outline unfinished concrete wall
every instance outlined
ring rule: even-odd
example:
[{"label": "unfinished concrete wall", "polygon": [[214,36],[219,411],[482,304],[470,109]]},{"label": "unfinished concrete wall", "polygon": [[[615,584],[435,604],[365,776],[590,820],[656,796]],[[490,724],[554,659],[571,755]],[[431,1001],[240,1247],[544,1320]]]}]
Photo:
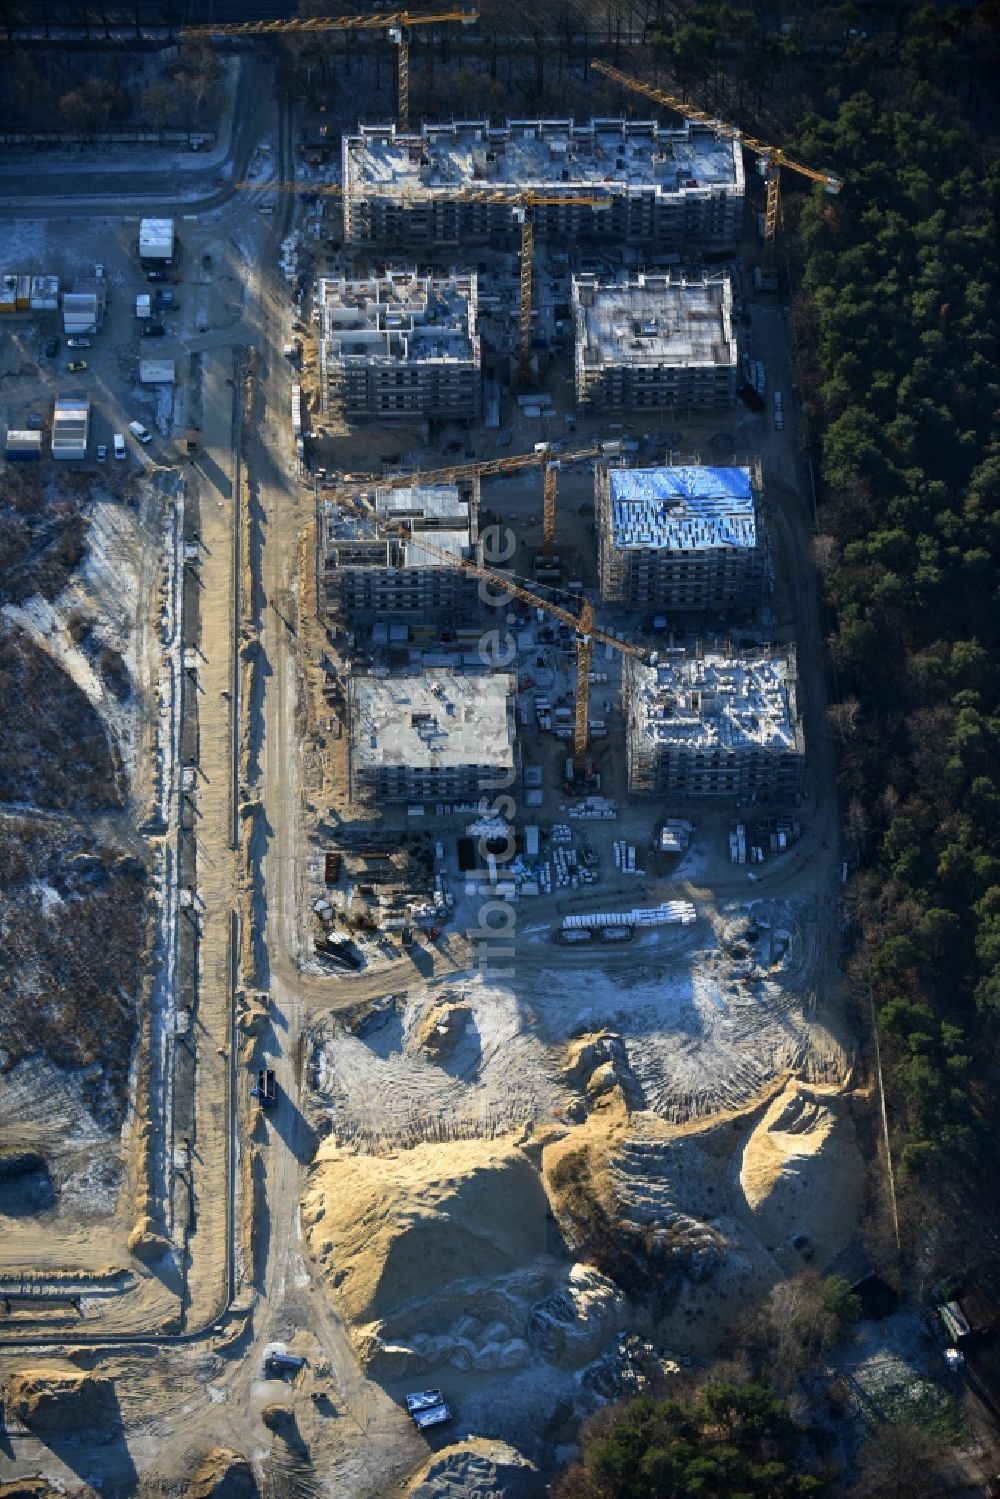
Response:
[{"label": "unfinished concrete wall", "polygon": [[721,649],[692,652],[669,650],[655,667],[627,660],[625,675],[626,738],[628,785],[633,794],[658,798],[721,797],[745,802],[788,802],[801,790],[805,748],[797,701],[795,652],[791,647],[785,652],[730,654]]},{"label": "unfinished concrete wall", "polygon": [[736,403],[739,357],[733,317],[733,285],[727,276],[693,279],[641,272],[633,277],[607,283],[591,275],[575,276],[571,282],[575,345],[575,390],[578,404],[612,413],[731,408]]},{"label": "unfinished concrete wall", "polygon": [[343,136],[344,231],[348,243],[406,247],[515,242],[517,233],[510,207],[502,202],[455,201],[460,192],[510,192],[526,188],[607,197],[611,208],[599,212],[582,202],[537,206],[533,212],[536,239],[578,239],[607,244],[657,244],[668,247],[736,245],[739,237],[745,191],[742,151],[734,141],[719,137],[711,127],[692,122],[671,130],[651,121],[596,119],[584,124],[563,120],[524,119],[493,127],[484,120],[425,125],[418,131],[398,133],[395,126],[360,126],[358,133]]}]

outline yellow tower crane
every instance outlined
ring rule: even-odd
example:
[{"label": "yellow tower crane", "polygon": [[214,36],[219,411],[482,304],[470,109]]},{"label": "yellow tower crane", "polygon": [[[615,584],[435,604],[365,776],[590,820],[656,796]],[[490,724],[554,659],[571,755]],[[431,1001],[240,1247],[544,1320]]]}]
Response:
[{"label": "yellow tower crane", "polygon": [[435,485],[508,474],[539,465],[543,470],[543,518],[542,545],[546,556],[551,556],[554,549],[558,472],[564,466],[596,458],[617,456],[622,450],[622,443],[617,439],[593,443],[587,447],[554,454],[547,443],[541,443],[531,452],[449,466],[432,470],[398,473],[383,477],[369,474],[354,476],[340,488],[344,489],[373,488],[398,488],[413,485]]},{"label": "yellow tower crane", "polygon": [[528,589],[505,573],[487,567],[481,563],[467,560],[433,544],[424,532],[414,533],[405,523],[389,528],[410,532],[422,551],[435,556],[444,562],[491,582],[530,607],[541,609],[573,630],[576,643],[576,684],[574,726],[574,774],[579,777],[583,774],[589,737],[590,672],[594,641],[608,645],[622,656],[646,662],[651,654],[648,650],[622,640],[595,625],[593,604],[584,597],[579,616]]},{"label": "yellow tower crane", "polygon": [[316,17],[183,27],[180,39],[220,36],[282,36],[292,34],[315,34],[333,31],[385,29],[388,38],[397,48],[397,124],[401,131],[409,128],[409,33],[415,27],[454,23],[470,26],[478,21],[478,9],[473,5],[459,9],[433,14],[415,14],[405,11],[341,17]]},{"label": "yellow tower crane", "polygon": [[533,210],[539,207],[579,206],[588,207],[595,211],[610,211],[612,206],[611,194],[569,190],[548,192],[526,189],[497,187],[490,189],[468,188],[454,195],[456,200],[506,204],[511,206],[515,220],[520,226],[520,283],[519,306],[518,381],[525,384],[530,374],[531,322],[533,295],[534,228]]},{"label": "yellow tower crane", "polygon": [[622,86],[688,118],[709,125],[722,136],[737,140],[763,162],[765,169],[766,196],[764,226],[764,260],[766,269],[773,269],[776,240],[780,220],[781,170],[786,168],[823,185],[828,193],[837,195],[844,185],[842,178],[829,172],[813,169],[792,158],[783,148],[772,146],[743,133],[739,128],[721,121],[680,98],[637,79],[602,61],[594,61],[591,66],[594,70]]}]

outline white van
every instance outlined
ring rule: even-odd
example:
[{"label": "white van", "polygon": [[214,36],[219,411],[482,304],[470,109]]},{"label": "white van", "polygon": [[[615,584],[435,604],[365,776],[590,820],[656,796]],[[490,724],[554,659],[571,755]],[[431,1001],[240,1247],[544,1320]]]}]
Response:
[{"label": "white van", "polygon": [[124,435],[117,432],[113,434],[113,447],[115,459],[122,460],[127,457],[127,453]]},{"label": "white van", "polygon": [[135,421],[129,422],[129,430],[133,437],[142,444],[148,444],[151,440],[151,435],[142,423]]}]

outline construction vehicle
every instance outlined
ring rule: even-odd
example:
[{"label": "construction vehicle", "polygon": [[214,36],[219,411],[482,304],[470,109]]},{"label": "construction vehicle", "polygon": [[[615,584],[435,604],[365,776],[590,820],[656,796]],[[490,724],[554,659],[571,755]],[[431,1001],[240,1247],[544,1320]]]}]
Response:
[{"label": "construction vehicle", "polygon": [[274,1070],[265,1065],[256,1070],[256,1083],[250,1087],[250,1096],[258,1099],[262,1108],[272,1107],[276,1099],[276,1083]]},{"label": "construction vehicle", "polygon": [[593,604],[583,597],[579,616],[525,587],[510,575],[460,557],[432,543],[424,531],[418,537],[421,549],[447,563],[495,584],[505,592],[531,607],[543,610],[571,631],[576,640],[576,684],[574,714],[574,742],[573,769],[576,780],[583,780],[586,773],[586,757],[589,735],[590,672],[594,641],[601,642],[624,657],[650,664],[656,653],[624,641],[595,625]]},{"label": "construction vehicle", "polygon": [[188,26],[181,29],[181,41],[194,38],[220,36],[283,36],[297,34],[315,34],[332,31],[352,31],[384,29],[388,38],[397,48],[397,126],[402,131],[409,129],[409,69],[408,65],[410,30],[415,27],[455,23],[465,26],[474,25],[480,17],[474,4],[461,9],[432,14],[412,14],[406,11],[342,17],[316,17],[280,20],[267,20],[228,24]]},{"label": "construction vehicle", "polygon": [[832,195],[839,194],[844,184],[843,179],[832,173],[811,168],[794,159],[782,148],[769,145],[712,116],[680,98],[635,78],[610,64],[598,60],[591,64],[592,69],[619,85],[678,113],[684,117],[710,126],[721,136],[737,140],[757,157],[764,169],[766,192],[764,222],[764,271],[770,275],[774,270],[776,242],[780,218],[781,194],[781,169],[785,168],[822,185]]},{"label": "construction vehicle", "polygon": [[498,458],[464,463],[433,470],[399,473],[381,477],[373,475],[355,476],[340,489],[397,488],[418,484],[437,485],[511,474],[530,467],[540,466],[543,470],[543,499],[542,544],[546,558],[551,557],[554,550],[558,473],[560,468],[591,459],[616,457],[622,453],[621,440],[604,440],[573,451],[554,453],[548,443],[538,443],[532,451]]}]

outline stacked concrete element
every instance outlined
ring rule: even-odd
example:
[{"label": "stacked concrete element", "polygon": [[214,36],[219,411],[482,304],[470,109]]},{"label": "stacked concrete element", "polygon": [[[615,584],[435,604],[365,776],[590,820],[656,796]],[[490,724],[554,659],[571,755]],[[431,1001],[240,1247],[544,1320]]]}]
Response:
[{"label": "stacked concrete element", "polygon": [[761,472],[759,462],[752,467],[708,467],[692,464],[647,468],[597,467],[594,478],[601,598],[609,603],[659,607],[665,610],[721,613],[753,609],[764,599],[769,579],[768,547],[760,515]]},{"label": "stacked concrete element", "polygon": [[[388,616],[398,620],[458,620],[476,607],[478,579],[437,555],[443,550],[457,559],[474,559],[478,535],[479,477],[471,481],[455,484],[375,490],[373,509],[364,513],[348,511],[338,498],[328,501],[324,513],[323,577],[327,608],[352,622],[369,622]],[[420,544],[423,537],[434,547],[433,553]]]},{"label": "stacked concrete element", "polygon": [[[600,119],[579,126],[571,120],[529,119],[492,127],[486,120],[424,125],[419,132],[398,133],[395,126],[361,126],[356,134],[343,136],[344,234],[351,243],[407,246],[502,242],[514,233],[512,212],[503,195],[527,189],[546,194],[566,191],[566,205],[538,205],[532,210],[536,238],[563,241],[581,238],[617,244],[659,243],[674,249],[690,245],[734,245],[738,239],[746,185],[739,143],[719,136],[710,126],[690,121],[673,130],[652,122]],[[607,197],[611,209],[598,210],[572,199],[573,195]],[[475,200],[493,189],[498,201]]]},{"label": "stacked concrete element", "polygon": [[576,401],[582,406],[598,406],[606,412],[729,408],[735,403],[739,362],[736,332],[733,325],[733,285],[727,276],[692,279],[639,272],[635,277],[605,283],[590,275],[575,276],[571,285],[574,323]]},{"label": "stacked concrete element", "polygon": [[664,798],[718,796],[757,802],[786,801],[801,789],[804,760],[804,739],[797,704],[795,655],[792,647],[785,653],[731,655],[719,650],[699,653],[671,650],[654,666],[627,659],[625,672],[626,730],[628,785],[633,794]]},{"label": "stacked concrete element", "polygon": [[54,460],[75,460],[86,458],[89,435],[90,407],[89,398],[78,394],[55,398],[51,447],[51,455]]},{"label": "stacked concrete element", "polygon": [[349,683],[350,771],[351,799],[390,803],[478,797],[501,784],[509,786],[516,767],[515,720],[516,680],[510,673],[460,675],[442,668],[400,676],[354,675]]},{"label": "stacked concrete element", "polygon": [[481,418],[482,397],[480,340],[477,331],[477,279],[475,273],[437,277],[419,276],[414,272],[390,271],[383,276],[359,280],[323,277],[319,281],[321,396],[324,411],[337,406],[348,419],[412,420],[421,418],[474,422]]}]

